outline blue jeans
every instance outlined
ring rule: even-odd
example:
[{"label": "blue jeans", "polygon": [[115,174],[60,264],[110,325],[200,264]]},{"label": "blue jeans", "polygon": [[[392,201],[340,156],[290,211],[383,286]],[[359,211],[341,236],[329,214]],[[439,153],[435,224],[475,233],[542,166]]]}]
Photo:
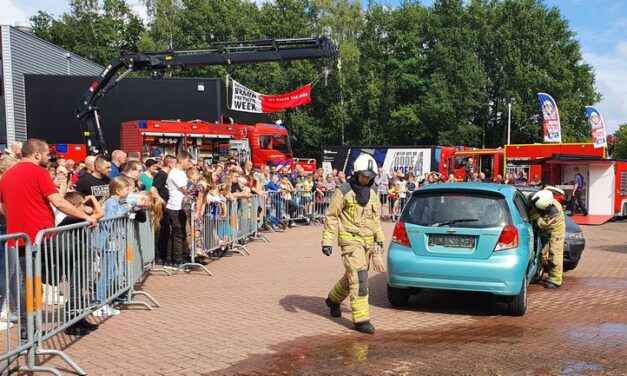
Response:
[{"label": "blue jeans", "polygon": [[115,292],[111,285],[113,281],[116,281],[118,272],[118,262],[120,251],[111,251],[107,250],[100,253],[101,258],[100,263],[100,274],[97,282],[96,299],[102,302],[108,297],[112,296]]}]

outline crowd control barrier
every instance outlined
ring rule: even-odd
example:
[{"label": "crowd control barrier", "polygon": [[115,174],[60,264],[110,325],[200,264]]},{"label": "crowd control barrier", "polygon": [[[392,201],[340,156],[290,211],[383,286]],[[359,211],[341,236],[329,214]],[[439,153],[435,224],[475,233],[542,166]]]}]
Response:
[{"label": "crowd control barrier", "polygon": [[[5,371],[9,369],[10,363],[21,355],[26,355],[26,362],[9,371],[43,371],[61,375],[57,369],[35,365],[35,355],[51,355],[61,357],[77,374],[86,375],[85,371],[63,351],[45,348],[46,341],[67,329],[96,310],[115,301],[124,305],[141,305],[152,310],[152,306],[160,306],[148,292],[135,290],[135,283],[141,279],[147,265],[152,264],[154,257],[154,240],[149,223],[139,223],[124,215],[100,220],[94,229],[89,228],[89,223],[85,222],[43,230],[38,233],[33,246],[24,234],[5,235],[0,237],[0,243],[10,247],[5,249],[4,258],[2,298],[18,318],[16,325],[6,330],[6,340],[2,341],[5,351],[0,355]],[[152,304],[134,300],[137,295],[145,296]],[[18,248],[11,246],[19,239]]]}]

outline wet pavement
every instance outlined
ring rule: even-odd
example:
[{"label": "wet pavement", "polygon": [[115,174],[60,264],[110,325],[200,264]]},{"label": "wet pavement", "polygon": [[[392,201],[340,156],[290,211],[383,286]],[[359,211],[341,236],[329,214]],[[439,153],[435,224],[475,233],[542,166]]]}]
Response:
[{"label": "wet pavement", "polygon": [[[370,336],[353,332],[348,303],[342,305],[343,318],[330,318],[324,299],[343,271],[337,247],[330,258],[320,253],[321,227],[299,226],[283,233],[269,234],[270,243],[255,242],[248,245],[251,256],[236,256],[214,261],[208,266],[214,276],[198,272],[167,276],[161,273],[152,273],[141,286],[163,305],[151,311],[138,308],[124,309],[120,315],[104,320],[89,319],[101,324],[98,330],[85,337],[56,336],[46,346],[63,350],[92,375],[351,375],[627,375],[627,220],[596,227],[583,227],[588,245],[577,268],[565,275],[564,285],[556,292],[535,284],[530,287],[528,311],[523,317],[505,317],[503,306],[491,295],[433,291],[425,291],[413,297],[405,309],[392,308],[386,299],[386,274],[369,273],[371,316],[377,332]],[[40,364],[57,367],[67,375],[72,370],[57,357],[39,357]],[[391,238],[393,223],[384,222],[387,240]]]},{"label": "wet pavement", "polygon": [[[271,348],[275,353],[253,356],[231,367],[212,373],[222,375],[505,375],[627,375],[627,263],[627,236],[616,233],[614,237],[606,238],[608,229],[626,231],[626,223],[611,223],[602,228],[585,228],[589,246],[579,267],[574,271],[566,273],[564,285],[557,291],[549,291],[538,285],[531,285],[529,292],[529,309],[524,317],[508,317],[501,314],[503,307],[490,295],[435,291],[426,291],[412,298],[408,307],[401,309],[391,308],[385,299],[385,280],[381,274],[370,279],[372,304],[409,314],[433,313],[444,316],[457,315],[470,316],[471,320],[465,324],[453,324],[409,330],[378,330],[373,336],[356,333],[310,336],[278,344]],[[614,259],[622,263],[617,266]]]}]

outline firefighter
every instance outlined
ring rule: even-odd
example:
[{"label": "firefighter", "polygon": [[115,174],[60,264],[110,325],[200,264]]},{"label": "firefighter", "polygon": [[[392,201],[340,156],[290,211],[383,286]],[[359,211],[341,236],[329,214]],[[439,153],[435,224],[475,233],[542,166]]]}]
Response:
[{"label": "firefighter", "polygon": [[562,284],[563,274],[563,256],[565,232],[566,228],[564,214],[561,204],[554,197],[550,190],[544,189],[537,192],[532,196],[531,201],[535,207],[531,213],[531,219],[536,222],[542,234],[543,244],[541,262],[548,270],[548,278],[544,285],[545,288],[554,289],[558,288]]},{"label": "firefighter", "polygon": [[322,252],[329,257],[332,252],[332,246],[337,235],[338,243],[341,249],[341,256],[345,271],[344,275],[329,292],[326,302],[332,317],[341,317],[340,304],[349,296],[353,322],[357,331],[371,334],[376,330],[370,322],[368,296],[368,270],[371,261],[376,272],[384,272],[385,268],[382,257],[384,241],[384,235],[380,222],[380,205],[377,194],[373,184],[377,168],[377,164],[373,157],[367,154],[362,154],[355,161],[353,167],[353,175],[348,182],[341,184],[335,192],[330,202],[324,224],[322,244]]}]

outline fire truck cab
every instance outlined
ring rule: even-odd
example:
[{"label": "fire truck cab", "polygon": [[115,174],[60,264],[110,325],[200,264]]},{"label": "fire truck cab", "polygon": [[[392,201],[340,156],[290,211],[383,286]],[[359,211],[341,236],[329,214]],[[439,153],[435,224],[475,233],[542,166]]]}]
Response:
[{"label": "fire truck cab", "polygon": [[198,120],[192,121],[170,120],[135,120],[122,123],[120,141],[121,149],[126,152],[139,151],[143,156],[156,157],[168,154],[175,155],[180,150],[188,150],[195,159],[203,159],[209,163],[231,159],[242,161],[250,159],[257,168],[270,164],[281,166],[291,166],[293,157],[288,132],[286,128],[280,125],[259,123],[254,125],[249,125],[234,123],[210,123]]},{"label": "fire truck cab", "polygon": [[454,175],[457,181],[465,181],[469,178],[468,173],[471,171],[484,173],[487,179],[492,179],[503,171],[503,157],[504,153],[502,148],[496,149],[487,149],[461,150],[454,152],[450,159],[449,163],[450,167],[449,171]]}]

